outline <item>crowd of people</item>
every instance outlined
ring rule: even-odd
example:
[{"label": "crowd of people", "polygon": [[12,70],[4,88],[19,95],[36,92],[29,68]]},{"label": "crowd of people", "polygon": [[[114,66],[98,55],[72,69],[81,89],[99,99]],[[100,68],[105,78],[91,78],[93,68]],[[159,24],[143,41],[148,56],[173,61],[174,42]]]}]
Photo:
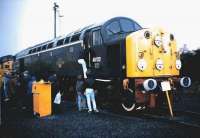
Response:
[{"label": "crowd of people", "polygon": [[5,104],[8,103],[13,103],[13,105],[14,105],[21,108],[22,109],[26,109],[31,112],[32,110],[32,83],[37,80],[36,79],[34,76],[30,76],[30,75],[27,70],[24,73],[20,74],[16,74],[8,72],[5,72],[1,79],[1,85],[0,89],[1,99]]},{"label": "crowd of people", "polygon": [[[24,71],[22,74],[13,74],[8,72],[4,73],[4,74],[2,78],[0,88],[0,92],[2,100],[6,103],[11,102],[15,102],[18,107],[23,110],[25,110],[25,109],[31,113],[33,113],[33,101],[32,88],[32,84],[37,81],[35,76],[30,74],[28,71]],[[96,105],[95,94],[96,89],[95,80],[93,77],[91,70],[87,70],[87,78],[85,79],[83,75],[79,75],[77,76],[77,80],[74,87],[76,92],[76,100],[77,110],[80,111],[88,110],[88,114],[92,112],[92,110],[95,112],[99,112]],[[61,102],[57,103],[56,104],[55,99],[59,92],[61,100],[63,99],[63,95],[65,95],[67,86],[66,84],[69,80],[68,81],[66,77],[59,77],[54,73],[46,78],[44,81],[48,81],[51,82],[52,89],[51,92],[52,98],[51,96],[52,102],[52,109],[53,113],[55,113],[59,110]]]}]

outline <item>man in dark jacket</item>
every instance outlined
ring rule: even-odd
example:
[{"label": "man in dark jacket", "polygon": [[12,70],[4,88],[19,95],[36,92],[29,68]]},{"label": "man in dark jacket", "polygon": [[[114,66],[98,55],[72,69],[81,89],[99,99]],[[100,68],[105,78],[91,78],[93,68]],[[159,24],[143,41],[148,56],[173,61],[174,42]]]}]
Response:
[{"label": "man in dark jacket", "polygon": [[88,109],[89,109],[88,112],[90,113],[92,112],[91,101],[92,103],[92,104],[94,112],[99,112],[96,106],[95,93],[94,95],[95,83],[95,79],[93,77],[92,70],[88,69],[86,73],[87,74],[87,78],[85,82],[85,93],[87,101]]},{"label": "man in dark jacket", "polygon": [[7,101],[5,102],[9,101],[9,96],[8,98],[9,94],[9,87],[10,79],[10,75],[8,72],[4,74],[3,81],[3,91],[4,101]]},{"label": "man in dark jacket", "polygon": [[78,75],[76,85],[77,99],[77,106],[79,111],[84,110],[82,109],[86,109],[86,101],[85,97],[83,93],[84,93],[84,81],[82,75]]}]

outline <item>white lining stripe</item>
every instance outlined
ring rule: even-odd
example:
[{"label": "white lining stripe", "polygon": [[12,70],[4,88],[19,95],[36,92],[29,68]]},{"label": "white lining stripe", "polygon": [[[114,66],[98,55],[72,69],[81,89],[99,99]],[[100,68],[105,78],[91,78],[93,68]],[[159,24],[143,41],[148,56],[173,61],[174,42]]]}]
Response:
[{"label": "white lining stripe", "polygon": [[33,55],[37,55],[35,54],[39,55],[38,54],[46,52],[51,51],[56,49],[60,49],[61,48],[70,46],[76,44],[81,43],[81,47],[83,47],[83,41],[81,40],[76,42],[75,42],[61,46],[59,46],[52,48],[42,51],[31,54],[26,55],[24,56],[20,56],[17,58],[15,59],[18,59],[28,57]]},{"label": "white lining stripe", "polygon": [[110,82],[111,82],[111,80],[99,79],[94,79],[97,81]]}]

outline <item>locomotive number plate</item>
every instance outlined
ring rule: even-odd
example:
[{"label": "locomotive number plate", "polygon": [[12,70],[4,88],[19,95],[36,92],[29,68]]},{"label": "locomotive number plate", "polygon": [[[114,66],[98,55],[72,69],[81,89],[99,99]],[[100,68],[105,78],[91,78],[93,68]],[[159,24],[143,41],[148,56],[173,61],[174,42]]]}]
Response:
[{"label": "locomotive number plate", "polygon": [[161,82],[161,85],[162,91],[167,91],[171,90],[170,82],[168,81],[165,81]]}]

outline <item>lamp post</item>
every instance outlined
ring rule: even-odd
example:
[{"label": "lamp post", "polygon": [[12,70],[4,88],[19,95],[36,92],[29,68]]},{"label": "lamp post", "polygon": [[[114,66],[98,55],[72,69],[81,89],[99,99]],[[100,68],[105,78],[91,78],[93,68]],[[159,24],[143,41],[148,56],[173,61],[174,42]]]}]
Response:
[{"label": "lamp post", "polygon": [[58,6],[56,2],[54,2],[54,8],[53,6],[54,14],[54,38],[56,38],[56,18],[57,16],[56,17],[57,11],[58,7],[59,9],[59,4]]}]

